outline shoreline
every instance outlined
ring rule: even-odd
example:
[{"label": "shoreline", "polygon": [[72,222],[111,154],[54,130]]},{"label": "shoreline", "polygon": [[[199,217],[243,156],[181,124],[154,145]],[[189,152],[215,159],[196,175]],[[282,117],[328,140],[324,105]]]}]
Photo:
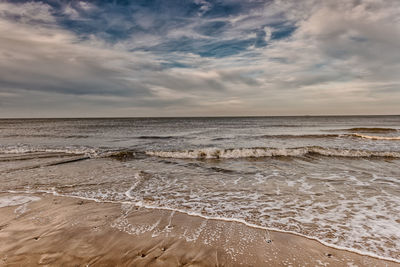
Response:
[{"label": "shoreline", "polygon": [[297,232],[285,230],[277,228],[273,228],[261,226],[253,223],[248,222],[242,219],[221,217],[214,217],[174,208],[149,205],[141,203],[134,203],[126,201],[120,201],[100,200],[93,198],[82,197],[80,196],[65,195],[50,191],[35,192],[25,191],[17,191],[11,190],[6,192],[0,192],[0,198],[2,194],[22,194],[33,195],[44,194],[64,198],[81,199],[79,200],[92,201],[98,203],[105,203],[121,205],[128,205],[133,206],[137,208],[143,208],[151,210],[162,211],[168,211],[181,213],[190,216],[198,217],[202,219],[209,220],[221,221],[231,223],[237,223],[242,224],[247,227],[261,230],[294,235],[299,237],[318,242],[322,245],[330,248],[349,252],[357,254],[361,256],[365,256],[381,260],[392,262],[400,265],[400,259],[393,258],[377,255],[371,252],[361,251],[357,249],[339,246],[319,239],[316,237],[308,236]]},{"label": "shoreline", "polygon": [[[339,250],[341,250],[357,254],[361,256],[366,256],[378,259],[400,264],[400,260],[392,258],[377,255],[369,252],[361,251],[356,249],[345,247],[340,246],[326,242],[315,237],[308,236],[303,234],[292,231],[285,230],[274,228],[264,227],[256,224],[250,223],[244,220],[240,219],[220,217],[215,217],[203,215],[196,213],[188,212],[183,210],[165,207],[159,207],[148,205],[142,205],[132,204],[138,207],[141,207],[149,209],[162,210],[166,210],[173,211],[185,214],[189,216],[193,216],[208,220],[212,220],[230,222],[239,223],[249,227],[262,230],[289,234],[297,236],[311,240],[319,243],[324,246]],[[86,200],[95,201],[92,199],[88,199]]]},{"label": "shoreline", "polygon": [[[122,203],[98,202],[77,197],[57,196],[50,193],[29,193],[15,192],[11,193],[0,193],[0,199],[12,196],[38,196],[40,200],[0,208],[0,236],[4,244],[0,246],[0,259],[3,264],[42,264],[39,262],[57,263],[102,264],[110,260],[114,263],[139,265],[170,266],[185,262],[196,266],[253,264],[296,265],[305,264],[322,265],[327,262],[331,266],[341,266],[345,263],[380,266],[400,266],[399,262],[380,258],[326,245],[319,240],[313,239],[300,234],[265,228],[242,221],[207,218],[197,214],[191,214],[176,210]],[[163,250],[158,244],[170,244],[172,249]],[[71,247],[72,254],[65,255],[66,247]],[[52,248],[58,248],[55,255]],[[151,254],[160,256],[146,257]],[[133,253],[130,245],[134,244]],[[79,257],[75,258],[76,253]]]}]

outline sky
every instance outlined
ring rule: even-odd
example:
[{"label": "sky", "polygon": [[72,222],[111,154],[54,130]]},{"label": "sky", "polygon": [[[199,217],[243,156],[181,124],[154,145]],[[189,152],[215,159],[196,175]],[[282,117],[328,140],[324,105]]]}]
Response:
[{"label": "sky", "polygon": [[400,114],[400,0],[159,0],[111,1],[6,1],[0,0],[0,117],[91,117],[208,116],[299,115]]}]

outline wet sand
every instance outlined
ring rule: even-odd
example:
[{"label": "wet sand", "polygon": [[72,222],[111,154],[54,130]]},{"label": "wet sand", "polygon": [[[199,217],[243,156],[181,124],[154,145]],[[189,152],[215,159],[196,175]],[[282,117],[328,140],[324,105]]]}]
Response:
[{"label": "wet sand", "polygon": [[[60,266],[190,266],[359,266],[400,266],[400,264],[325,246],[316,241],[292,234],[253,228],[240,223],[206,219],[177,212],[165,210],[138,208],[127,204],[109,203],[102,203],[74,198],[60,197],[47,194],[35,194],[38,200],[0,208],[0,266],[32,266],[39,265]],[[0,194],[0,202],[13,196],[17,194]]]}]

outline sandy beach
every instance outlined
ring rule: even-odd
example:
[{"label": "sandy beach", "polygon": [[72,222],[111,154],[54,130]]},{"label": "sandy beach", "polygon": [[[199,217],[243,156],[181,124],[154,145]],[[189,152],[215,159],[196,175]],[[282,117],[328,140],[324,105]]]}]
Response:
[{"label": "sandy beach", "polygon": [[2,193],[0,197],[0,238],[0,266],[33,266],[37,265],[60,266],[183,266],[361,266],[400,266],[400,264],[325,246],[316,241],[292,234],[253,228],[240,223],[207,219],[167,210],[139,208],[128,204],[110,203],[102,203],[75,198],[54,196],[47,194],[10,194]]},{"label": "sandy beach", "polygon": [[400,0],[156,0],[117,1],[61,0],[0,0],[0,266],[241,266],[400,267]]}]

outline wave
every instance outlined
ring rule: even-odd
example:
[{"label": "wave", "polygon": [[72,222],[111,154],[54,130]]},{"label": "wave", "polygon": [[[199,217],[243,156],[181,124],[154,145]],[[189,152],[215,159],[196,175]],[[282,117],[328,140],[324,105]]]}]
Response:
[{"label": "wave", "polygon": [[344,134],[292,134],[278,134],[274,135],[274,134],[270,135],[266,134],[267,135],[242,135],[230,137],[219,137],[211,139],[211,141],[218,141],[231,140],[236,138],[240,138],[267,139],[269,138],[274,139],[313,139],[334,138],[347,137],[350,135]]},{"label": "wave", "polygon": [[139,139],[176,139],[180,137],[177,136],[139,136],[135,138]]},{"label": "wave", "polygon": [[400,140],[400,136],[377,136],[365,135],[358,133],[353,133],[351,134],[316,134],[294,135],[266,135],[258,136],[258,138],[270,138],[291,139],[297,138],[302,139],[300,138],[309,139],[314,139],[335,138],[347,138],[352,137],[368,139],[375,140]]},{"label": "wave", "polygon": [[101,156],[115,159],[123,161],[126,160],[132,159],[137,157],[137,152],[133,151],[119,151],[115,152],[111,152],[105,153]]},{"label": "wave", "polygon": [[79,155],[86,155],[90,157],[96,157],[100,154],[99,153],[98,151],[92,148],[84,147],[77,147],[55,148],[48,148],[34,147],[26,146],[22,145],[24,146],[9,146],[1,147],[0,145],[0,153],[5,154],[21,154],[36,153],[40,152],[45,153],[61,153]]},{"label": "wave", "polygon": [[234,137],[219,137],[211,139],[211,141],[217,141],[230,140],[236,138]]},{"label": "wave", "polygon": [[145,155],[167,158],[192,159],[218,159],[223,158],[227,159],[242,158],[280,157],[297,157],[309,155],[315,155],[339,157],[350,157],[354,158],[359,157],[377,157],[400,158],[400,152],[392,151],[378,151],[360,150],[336,148],[327,148],[316,146],[311,146],[309,147],[287,148],[237,148],[227,149],[211,148],[177,151],[146,151]]},{"label": "wave", "polygon": [[366,139],[377,140],[400,140],[400,136],[393,137],[381,136],[374,136],[364,135],[356,133],[354,134],[352,134],[352,136]]},{"label": "wave", "polygon": [[[139,151],[127,150],[106,150],[96,149],[88,147],[76,147],[54,148],[33,147],[26,145],[21,145],[19,146],[0,146],[0,154],[14,154],[23,155],[27,156],[31,158],[41,158],[57,156],[64,154],[67,154],[73,156],[84,156],[88,158],[110,158],[124,161],[136,158],[139,158],[145,154]],[[13,159],[18,157],[11,156],[6,156],[3,158],[9,159]],[[18,158],[22,158],[19,155]]]},{"label": "wave", "polygon": [[4,135],[1,137],[8,138],[26,137],[37,138],[66,138],[70,139],[77,138],[88,138],[91,136],[87,135],[62,135],[44,134],[12,134],[8,135]]},{"label": "wave", "polygon": [[309,138],[313,139],[320,138],[333,138],[344,137],[347,135],[339,134],[311,134],[293,135],[288,134],[286,135],[266,135],[256,136],[259,138],[280,138],[284,139],[301,138]]},{"label": "wave", "polygon": [[[335,148],[316,146],[312,146],[288,148],[260,147],[248,148],[232,148],[224,149],[213,147],[200,149],[173,151],[137,151],[131,150],[109,151],[101,151],[91,148],[84,147],[58,148],[37,148],[24,146],[16,147],[0,147],[0,154],[29,154],[35,157],[45,157],[48,153],[50,157],[53,153],[68,154],[75,156],[84,156],[88,158],[110,158],[124,161],[125,160],[139,159],[148,156],[153,156],[163,158],[192,159],[224,159],[247,158],[278,157],[300,157],[310,155],[314,155],[338,157],[375,157],[400,158],[400,151],[377,151],[339,148]],[[392,140],[400,140],[400,137],[390,137],[370,136],[355,134],[353,136],[364,138]],[[40,155],[35,154],[40,152]]]},{"label": "wave", "polygon": [[399,131],[397,130],[399,129],[389,128],[381,128],[377,127],[373,128],[359,127],[355,128],[353,128],[345,129],[343,130],[350,132],[370,133],[391,133]]},{"label": "wave", "polygon": [[319,139],[342,138],[351,138],[355,137],[358,138],[362,138],[374,140],[400,140],[400,135],[399,137],[387,136],[373,136],[365,135],[358,133],[352,133],[350,134],[305,134],[293,135],[289,134],[275,135],[264,135],[250,136],[252,135],[247,136],[225,137],[213,138],[212,141],[218,141],[231,140],[240,137],[252,138],[259,139],[259,138],[264,139]]}]

